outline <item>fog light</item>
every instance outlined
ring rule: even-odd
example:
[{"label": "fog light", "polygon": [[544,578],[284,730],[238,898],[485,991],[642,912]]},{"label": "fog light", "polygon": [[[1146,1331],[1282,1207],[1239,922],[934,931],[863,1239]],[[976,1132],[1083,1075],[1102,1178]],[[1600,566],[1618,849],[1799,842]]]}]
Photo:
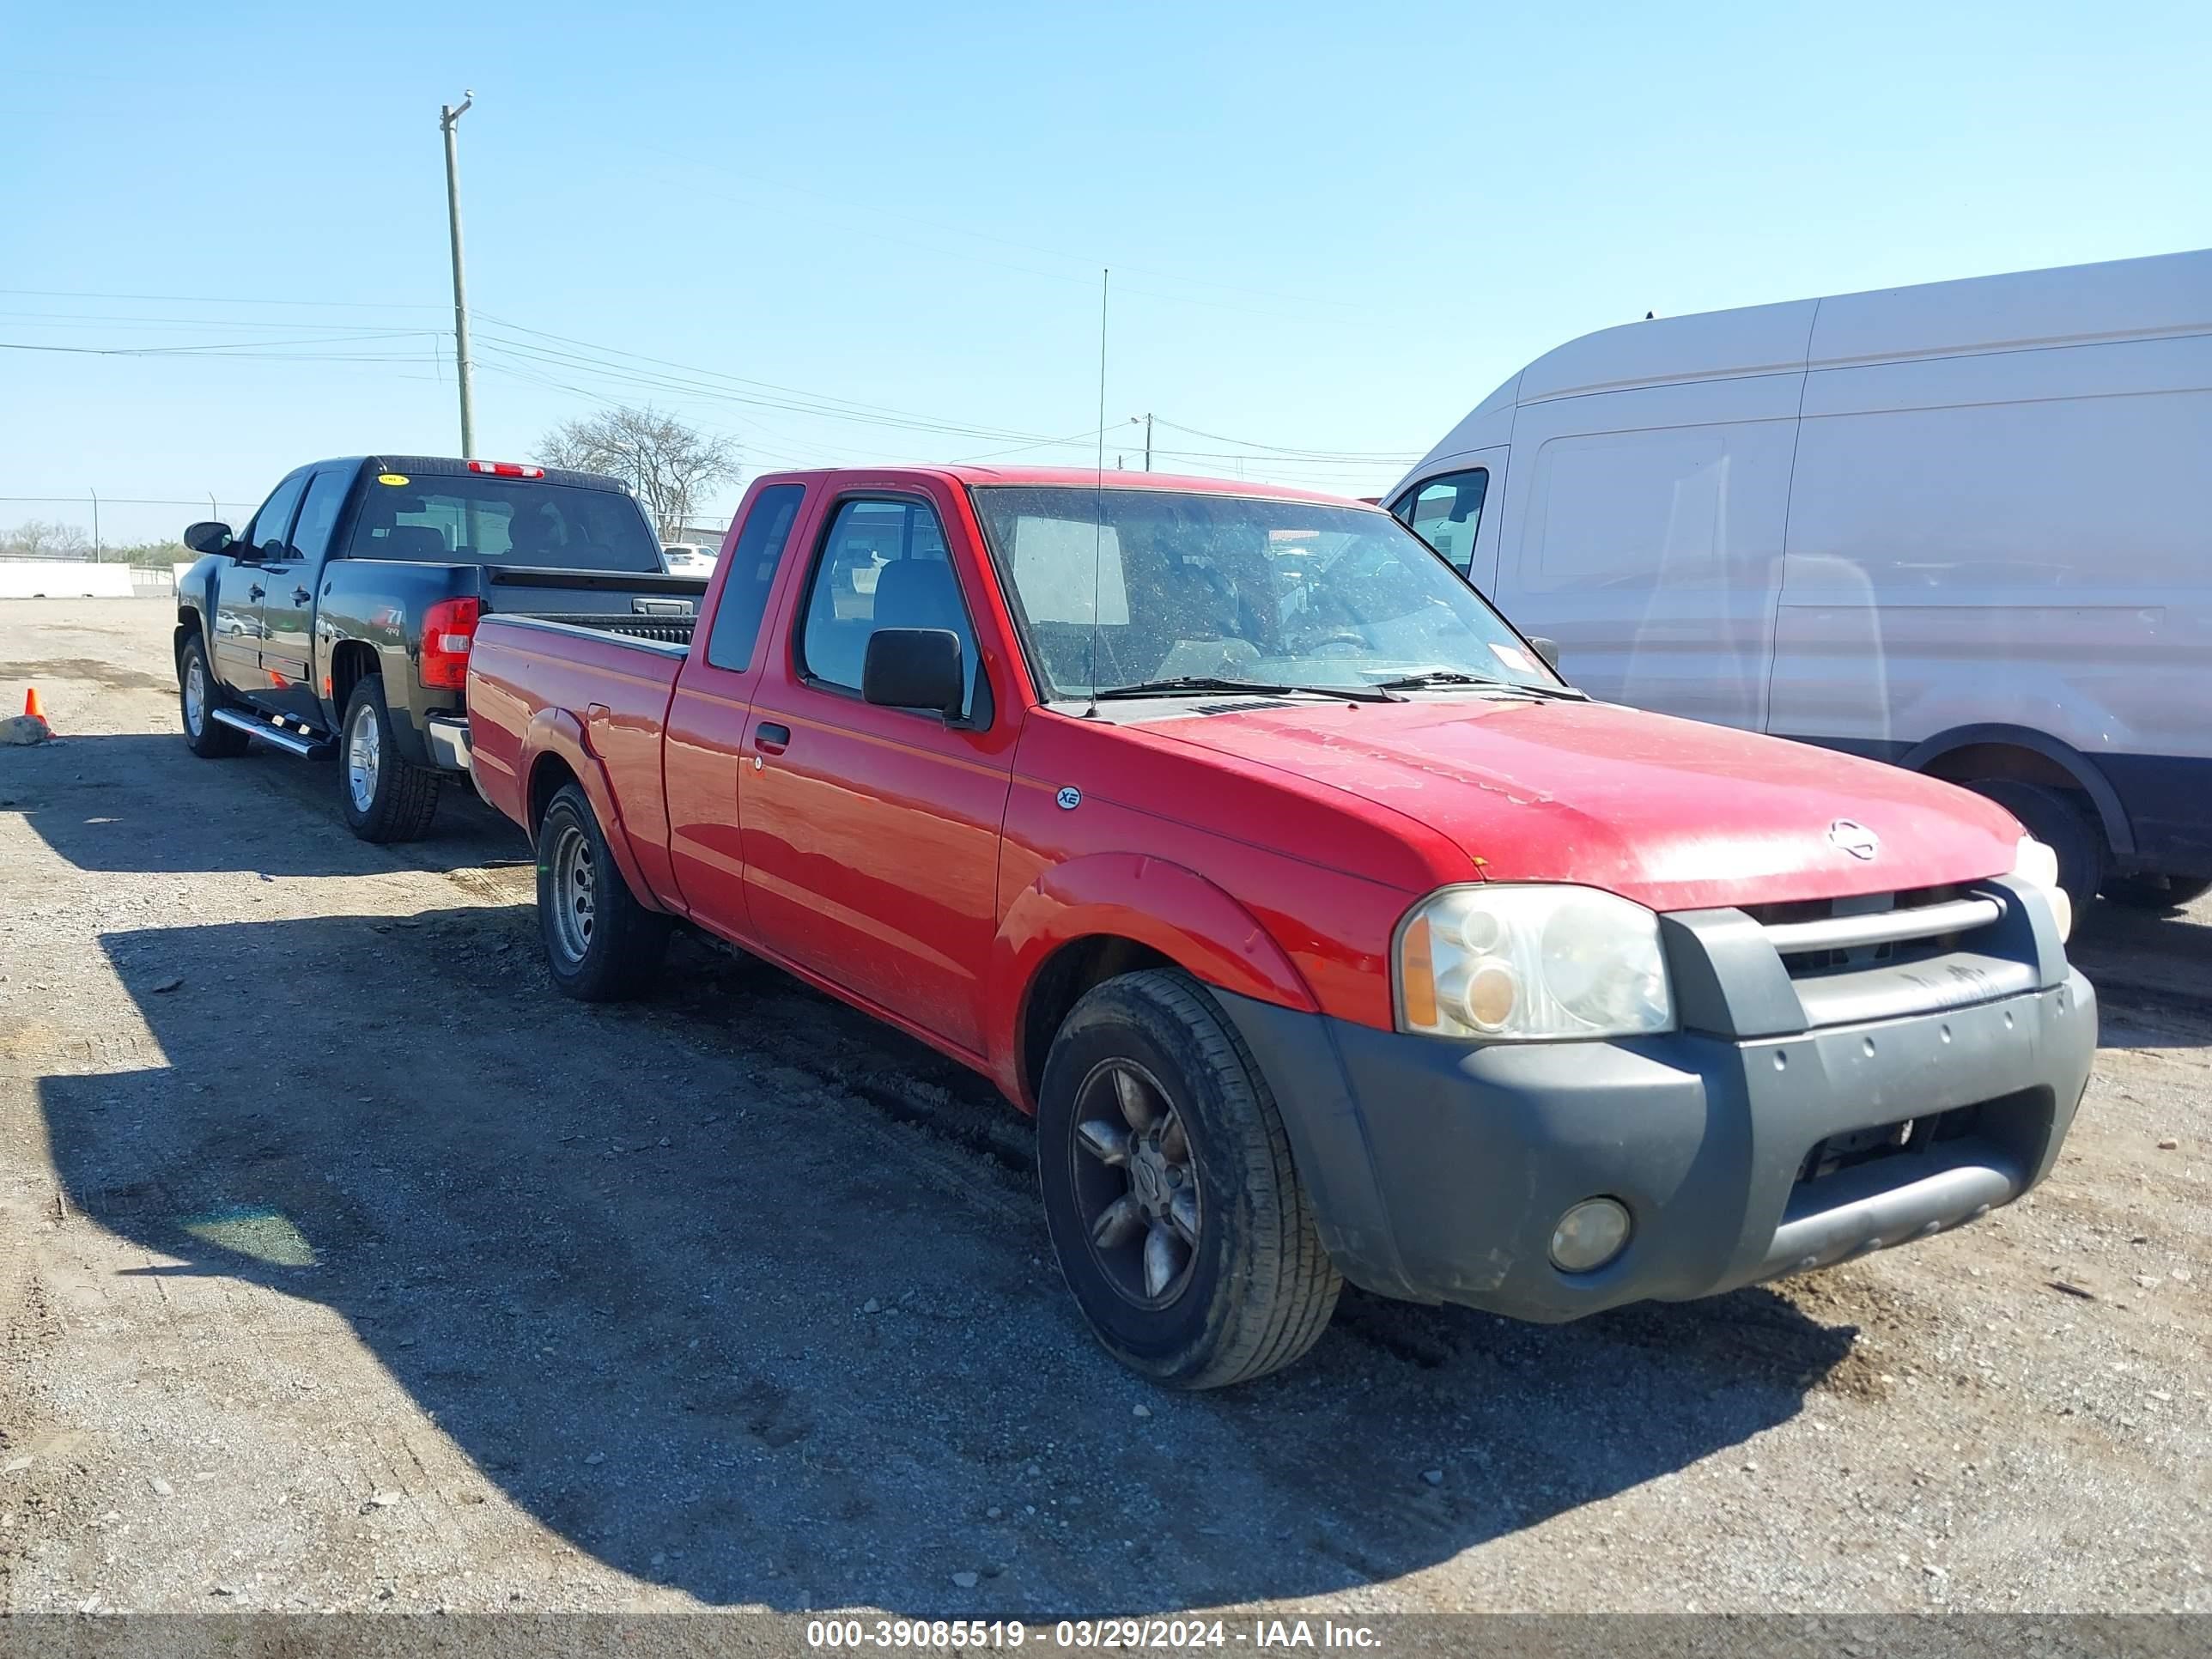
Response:
[{"label": "fog light", "polygon": [[1630,1215],[1620,1203],[1609,1198],[1594,1198],[1572,1206],[1561,1218],[1553,1237],[1550,1253],[1553,1264],[1565,1273],[1591,1272],[1613,1260],[1626,1244],[1631,1231]]}]

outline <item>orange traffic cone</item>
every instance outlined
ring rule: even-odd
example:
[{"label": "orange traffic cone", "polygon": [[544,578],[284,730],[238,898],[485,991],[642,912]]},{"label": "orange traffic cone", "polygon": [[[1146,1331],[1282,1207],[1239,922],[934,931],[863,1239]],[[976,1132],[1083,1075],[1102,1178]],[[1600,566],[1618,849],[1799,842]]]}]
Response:
[{"label": "orange traffic cone", "polygon": [[35,687],[27,688],[23,712],[25,716],[44,721],[45,718],[40,697]]}]

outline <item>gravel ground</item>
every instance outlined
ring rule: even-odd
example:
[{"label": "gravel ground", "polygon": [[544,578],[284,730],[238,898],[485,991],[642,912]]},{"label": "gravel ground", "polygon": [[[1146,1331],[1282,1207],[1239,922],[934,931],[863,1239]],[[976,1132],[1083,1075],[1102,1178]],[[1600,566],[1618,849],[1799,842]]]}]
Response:
[{"label": "gravel ground", "polygon": [[2212,1609],[2207,1572],[2212,906],[2175,919],[2093,914],[2078,951],[2105,996],[2105,1048],[2064,1160],[2040,1193],[1973,1229],[1780,1286],[1545,1329],[1353,1297],[1306,1364],[1260,1386],[1194,1399],[1147,1389],[1089,1341],[1048,1261],[1019,1115],[951,1064],[762,967],[680,945],[666,989],[634,1008],[582,1010],[550,992],[537,951],[526,847],[476,801],[451,795],[428,841],[378,850],[344,832],[329,769],[270,754],[204,763],[179,738],[162,604],[0,603],[0,696],[36,681],[62,744],[0,751],[0,1609],[873,1607],[933,1617],[1185,1610]]}]

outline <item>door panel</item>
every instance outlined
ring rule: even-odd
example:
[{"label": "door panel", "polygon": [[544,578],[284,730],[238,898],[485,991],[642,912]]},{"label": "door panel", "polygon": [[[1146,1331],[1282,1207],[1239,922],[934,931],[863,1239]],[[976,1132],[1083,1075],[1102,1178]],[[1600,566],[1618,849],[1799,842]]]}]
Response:
[{"label": "door panel", "polygon": [[1601,699],[1756,731],[1764,726],[1802,373],[1564,398],[1519,410],[1493,599],[1519,628],[1558,641],[1562,671],[1572,683]]},{"label": "door panel", "polygon": [[711,631],[682,670],[665,723],[664,763],[672,876],[692,919],[726,938],[740,941],[748,933],[739,806],[748,764],[745,745],[748,713],[764,654],[759,644],[787,548],[806,502],[805,486],[782,483],[758,490],[740,509],[740,532],[717,571]]},{"label": "door panel", "polygon": [[[969,1054],[981,1051],[981,994],[996,924],[996,869],[1018,721],[991,712],[997,696],[979,663],[969,594],[979,581],[973,549],[945,543],[940,501],[933,495],[846,497],[825,508],[805,583],[787,607],[793,622],[779,629],[777,671],[763,676],[755,693],[740,811],[746,903],[752,928],[762,945]],[[964,721],[866,704],[857,690],[867,638],[881,627],[948,628],[960,639],[971,683]]]},{"label": "door panel", "polygon": [[320,726],[325,720],[319,685],[317,682],[313,623],[315,595],[339,514],[353,481],[352,468],[318,470],[308,483],[282,561],[264,564],[260,664],[270,706],[295,719]]},{"label": "door panel", "polygon": [[228,566],[219,574],[215,649],[222,680],[234,690],[265,705],[270,703],[261,658],[267,595],[285,580],[270,574],[270,562],[289,568],[289,532],[308,478],[305,468],[285,478],[254,516],[241,541],[256,562]]},{"label": "door panel", "polygon": [[752,722],[786,726],[789,738],[745,775],[740,803],[744,885],[752,929],[766,946],[970,1051],[980,1051],[981,981],[995,928],[997,851],[1010,785],[1010,751],[985,735],[954,730],[929,717],[869,706],[837,693],[769,683],[757,696]]}]

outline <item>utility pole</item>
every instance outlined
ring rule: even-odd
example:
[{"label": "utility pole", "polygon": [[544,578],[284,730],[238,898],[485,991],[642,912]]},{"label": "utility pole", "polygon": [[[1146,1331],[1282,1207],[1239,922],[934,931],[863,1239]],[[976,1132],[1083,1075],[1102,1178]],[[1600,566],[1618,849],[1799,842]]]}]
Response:
[{"label": "utility pole", "polygon": [[475,456],[472,396],[472,372],[465,281],[461,216],[459,197],[456,129],[459,118],[472,106],[472,90],[465,90],[464,100],[459,106],[441,106],[440,125],[443,136],[448,202],[460,423],[461,453],[464,458]]},{"label": "utility pole", "polygon": [[88,492],[91,498],[93,513],[94,550],[94,562],[100,562],[101,551],[101,542],[100,513],[100,502],[95,488],[88,486]]},{"label": "utility pole", "polygon": [[1148,411],[1144,417],[1146,429],[1144,471],[1148,473],[1152,471],[1152,430],[1153,415]]}]

